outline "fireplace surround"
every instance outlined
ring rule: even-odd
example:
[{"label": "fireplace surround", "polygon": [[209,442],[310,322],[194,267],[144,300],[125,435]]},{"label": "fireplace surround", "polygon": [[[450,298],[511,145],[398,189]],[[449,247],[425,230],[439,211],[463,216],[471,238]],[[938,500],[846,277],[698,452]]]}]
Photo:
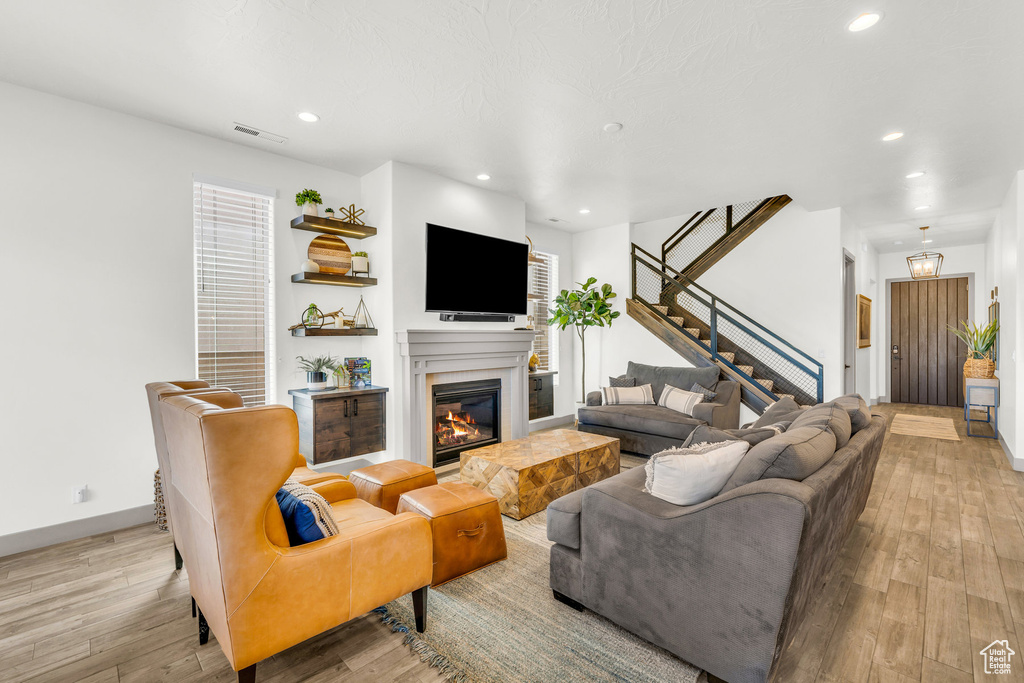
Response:
[{"label": "fireplace surround", "polygon": [[501,442],[501,382],[498,378],[473,381],[437,384],[432,387],[433,431],[433,467],[457,461],[462,451]]}]

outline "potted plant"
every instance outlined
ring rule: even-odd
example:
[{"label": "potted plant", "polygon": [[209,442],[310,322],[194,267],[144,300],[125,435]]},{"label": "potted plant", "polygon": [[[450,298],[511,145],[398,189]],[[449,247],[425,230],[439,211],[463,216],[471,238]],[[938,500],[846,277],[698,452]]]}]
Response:
[{"label": "potted plant", "polygon": [[368,273],[368,254],[364,251],[358,251],[352,254],[351,264],[352,272],[355,273]]},{"label": "potted plant", "polygon": [[594,289],[593,285],[598,281],[593,276],[584,283],[576,283],[582,288],[573,291],[563,290],[554,300],[555,308],[548,310],[553,316],[547,321],[549,325],[558,325],[560,330],[565,330],[569,325],[573,325],[581,342],[582,351],[581,376],[581,401],[586,401],[585,331],[591,326],[610,327],[614,319],[620,316],[620,312],[611,310],[611,300],[617,296],[612,290],[611,285],[606,283],[599,289]]},{"label": "potted plant", "polygon": [[995,366],[990,356],[991,351],[995,343],[999,325],[995,320],[980,328],[973,323],[969,324],[965,321],[961,321],[962,330],[948,326],[949,330],[959,338],[967,347],[968,356],[964,363],[963,376],[973,378],[990,379],[994,377]]},{"label": "potted plant", "polygon": [[328,379],[327,375],[328,371],[333,372],[337,367],[337,360],[329,355],[315,357],[308,359],[301,356],[296,357],[300,369],[305,371],[307,375],[307,388],[310,390],[322,390],[327,388],[328,384]]},{"label": "potted plant", "polygon": [[318,216],[318,205],[323,203],[322,197],[318,191],[309,189],[306,189],[296,194],[296,205],[301,208],[302,215],[307,215]]},{"label": "potted plant", "polygon": [[335,218],[335,213],[333,209],[329,207],[325,209],[325,215],[328,219],[332,219]]}]

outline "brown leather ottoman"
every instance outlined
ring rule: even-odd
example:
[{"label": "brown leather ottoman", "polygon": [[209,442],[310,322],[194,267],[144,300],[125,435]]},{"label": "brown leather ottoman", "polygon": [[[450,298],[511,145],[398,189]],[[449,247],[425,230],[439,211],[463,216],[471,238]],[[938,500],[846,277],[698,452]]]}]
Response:
[{"label": "brown leather ottoman", "polygon": [[506,559],[507,551],[502,521],[496,497],[464,482],[449,482],[408,492],[402,495],[397,509],[398,513],[414,512],[427,518],[431,524],[433,540],[433,565],[432,586],[436,586],[496,562]]},{"label": "brown leather ottoman", "polygon": [[349,481],[355,486],[358,497],[393,514],[395,514],[401,495],[409,491],[437,484],[436,474],[432,468],[405,460],[395,460],[354,470],[349,475]]}]

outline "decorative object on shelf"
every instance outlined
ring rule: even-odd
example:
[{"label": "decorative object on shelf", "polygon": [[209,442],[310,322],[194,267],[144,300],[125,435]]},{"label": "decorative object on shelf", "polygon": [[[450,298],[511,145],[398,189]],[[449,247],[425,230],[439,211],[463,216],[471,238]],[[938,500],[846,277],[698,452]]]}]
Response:
[{"label": "decorative object on shelf", "polygon": [[928,252],[926,247],[927,243],[926,235],[929,228],[928,225],[920,228],[922,232],[922,252],[907,257],[908,265],[912,279],[916,280],[925,279],[934,279],[939,277],[940,272],[944,256],[937,252]]},{"label": "decorative object on shelf", "polygon": [[364,214],[364,209],[356,209],[355,205],[351,204],[348,208],[344,207],[340,207],[341,219],[347,222],[359,225],[365,225],[364,221],[359,217]]},{"label": "decorative object on shelf", "polygon": [[871,326],[872,300],[864,295],[857,294],[857,336],[858,348],[866,348],[871,346]]},{"label": "decorative object on shelf", "polygon": [[368,254],[364,251],[357,251],[352,254],[351,261],[351,270],[354,275],[362,273],[368,275],[369,270],[368,263]]},{"label": "decorative object on shelf", "polygon": [[341,388],[346,388],[350,386],[350,375],[347,366],[344,364],[340,364],[334,371],[334,378],[336,387]]},{"label": "decorative object on shelf", "polygon": [[617,296],[613,291],[611,285],[606,283],[599,289],[592,289],[597,280],[591,276],[585,283],[577,283],[581,288],[573,291],[563,290],[554,300],[554,308],[550,310],[552,317],[547,321],[548,325],[557,325],[560,330],[565,330],[569,325],[573,325],[581,342],[582,351],[581,358],[581,400],[586,400],[586,378],[585,333],[587,328],[593,326],[610,327],[614,319],[620,316],[620,312],[611,310],[611,300]]},{"label": "decorative object on shelf", "polygon": [[539,264],[544,262],[542,259],[534,254],[534,245],[531,238],[529,236],[525,236],[529,244],[529,248],[527,261],[529,265]]},{"label": "decorative object on shelf", "polygon": [[[332,325],[336,329],[346,329],[352,327],[352,318],[344,315],[342,307],[336,311],[327,313],[324,313],[325,325]],[[328,320],[332,320],[332,322],[328,322]]]},{"label": "decorative object on shelf", "polygon": [[994,377],[995,365],[990,356],[999,327],[998,319],[980,328],[973,323],[969,324],[965,321],[961,321],[962,330],[948,326],[949,330],[961,341],[967,346],[968,357],[965,361],[963,369],[964,377],[983,379],[990,379]]},{"label": "decorative object on shelf", "polygon": [[337,359],[329,355],[324,355],[307,359],[301,356],[296,357],[300,369],[307,373],[307,388],[310,390],[323,390],[328,388],[328,383],[327,372],[332,372],[338,367]]},{"label": "decorative object on shelf", "polygon": [[997,371],[999,367],[1000,349],[998,323],[1000,316],[1000,305],[997,300],[998,292],[998,286],[992,290],[991,294],[992,302],[988,308],[988,323],[997,323],[997,327],[994,342],[992,346],[990,355]]},{"label": "decorative object on shelf", "polygon": [[320,266],[316,262],[311,259],[307,258],[301,266],[300,270],[304,273],[320,273]]},{"label": "decorative object on shelf", "polygon": [[314,303],[311,303],[303,313],[301,321],[301,326],[307,329],[314,328],[320,328],[324,326],[325,320],[323,313],[320,310]]},{"label": "decorative object on shelf", "polygon": [[529,359],[528,363],[528,367],[530,372],[535,372],[539,368],[539,364],[540,360],[538,355],[534,352]]},{"label": "decorative object on shelf", "polygon": [[307,215],[318,216],[318,206],[323,203],[322,197],[318,191],[309,189],[305,189],[295,195],[296,206],[300,207],[301,215]]},{"label": "decorative object on shelf", "polygon": [[361,297],[353,318],[353,327],[358,328],[373,328],[374,324],[362,296]]},{"label": "decorative object on shelf", "polygon": [[346,358],[344,363],[348,370],[350,378],[350,386],[360,388],[372,385],[371,376],[371,361],[364,357],[353,357],[351,358]]},{"label": "decorative object on shelf", "polygon": [[333,219],[335,218],[335,214],[334,209],[333,209],[329,207],[325,209],[325,217],[330,218],[328,219]]},{"label": "decorative object on shelf", "polygon": [[342,238],[332,235],[319,235],[310,242],[307,252],[309,259],[317,263],[319,267],[319,272],[345,275],[351,268],[352,255],[349,246]]}]

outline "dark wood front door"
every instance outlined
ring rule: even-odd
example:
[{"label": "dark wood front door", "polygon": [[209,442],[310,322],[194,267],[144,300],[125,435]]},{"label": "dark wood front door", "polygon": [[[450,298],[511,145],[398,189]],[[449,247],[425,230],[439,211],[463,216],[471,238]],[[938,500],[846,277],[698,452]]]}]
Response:
[{"label": "dark wood front door", "polygon": [[962,368],[965,355],[959,341],[946,326],[958,327],[960,320],[969,320],[968,289],[968,277],[940,279],[891,283],[890,300],[891,304],[890,341],[891,373],[890,377],[891,401],[946,406],[963,406]]}]

